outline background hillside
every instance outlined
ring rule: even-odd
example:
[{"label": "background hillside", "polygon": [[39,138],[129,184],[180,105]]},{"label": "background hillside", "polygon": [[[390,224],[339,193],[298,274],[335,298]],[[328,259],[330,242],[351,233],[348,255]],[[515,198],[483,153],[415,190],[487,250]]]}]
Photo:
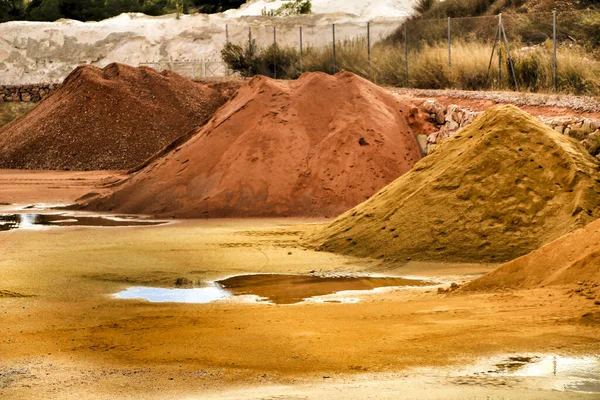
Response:
[{"label": "background hillside", "polygon": [[239,7],[246,2],[242,0],[29,0],[0,0],[0,22],[16,20],[45,21],[53,21],[58,19],[65,18],[83,21],[93,20],[97,21],[128,12],[137,12],[155,16],[177,12],[189,13],[190,12],[215,13]]},{"label": "background hillside", "polygon": [[599,3],[597,0],[447,0],[443,1],[437,0],[419,0],[416,5],[415,9],[418,14],[417,19],[451,18],[470,17],[488,15],[494,15],[501,12],[506,13],[530,13],[549,12],[556,10],[559,12],[576,10],[590,8],[597,8]]}]

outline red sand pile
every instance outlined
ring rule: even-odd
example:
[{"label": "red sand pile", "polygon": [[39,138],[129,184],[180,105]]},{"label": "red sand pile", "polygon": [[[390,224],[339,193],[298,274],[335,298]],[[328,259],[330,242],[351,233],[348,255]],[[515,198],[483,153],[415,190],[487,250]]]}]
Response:
[{"label": "red sand pile", "polygon": [[[209,123],[199,130],[193,138],[164,157],[156,160],[106,197],[94,200],[88,205],[90,209],[180,217],[277,216],[334,216],[365,200],[379,189],[410,169],[422,157],[408,120],[412,107],[400,98],[351,73],[341,73],[335,76],[310,72],[296,81],[277,81],[264,77],[255,77],[241,88],[233,99],[220,109]],[[413,125],[419,124],[412,115],[410,119]]]},{"label": "red sand pile", "polygon": [[497,270],[478,279],[465,286],[462,290],[481,290],[501,287],[512,288],[529,288],[561,284],[573,284],[584,281],[595,283],[594,288],[598,288],[600,295],[600,221],[596,220],[583,228],[567,234],[552,242],[524,256],[502,265]]},{"label": "red sand pile", "polygon": [[205,84],[196,83],[175,73],[168,71],[160,73],[145,67],[135,68],[120,64],[112,64],[102,69],[91,66],[79,66],[67,77],[58,91],[44,100],[27,115],[0,129],[0,168],[31,169],[68,169],[77,170],[126,169],[134,167],[177,138],[198,126],[204,124],[226,100],[221,93]]}]

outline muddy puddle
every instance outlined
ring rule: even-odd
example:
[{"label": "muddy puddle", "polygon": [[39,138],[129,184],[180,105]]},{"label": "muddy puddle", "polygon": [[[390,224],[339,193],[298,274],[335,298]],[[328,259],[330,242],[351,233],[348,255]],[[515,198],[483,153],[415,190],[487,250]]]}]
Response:
[{"label": "muddy puddle", "polygon": [[79,226],[102,227],[142,226],[146,226],[157,225],[167,223],[164,221],[146,221],[133,218],[132,217],[122,218],[98,216],[87,216],[60,214],[31,214],[0,214],[0,231],[5,231],[22,228],[30,228],[46,226]]},{"label": "muddy puddle", "polygon": [[[595,355],[576,357],[544,354],[540,355],[516,355],[500,357],[493,359],[487,359],[469,368],[466,375],[476,378],[496,378],[515,379],[538,380],[542,388],[551,390],[593,393],[600,393],[600,355]],[[478,380],[470,381],[466,380],[460,384],[477,384]]]},{"label": "muddy puddle", "polygon": [[431,286],[436,283],[421,280],[395,277],[369,277],[339,276],[327,277],[312,275],[258,274],[254,275],[240,275],[214,282],[207,288],[175,289],[143,287],[133,287],[116,294],[115,297],[123,299],[143,299],[153,302],[207,303],[228,298],[241,299],[246,301],[276,304],[295,304],[307,301],[326,303],[352,303],[359,302],[358,298],[348,296],[355,295],[382,288]]}]

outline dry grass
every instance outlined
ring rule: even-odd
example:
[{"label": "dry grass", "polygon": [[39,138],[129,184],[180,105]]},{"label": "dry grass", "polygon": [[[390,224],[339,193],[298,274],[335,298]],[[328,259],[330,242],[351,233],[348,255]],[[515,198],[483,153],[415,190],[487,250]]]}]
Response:
[{"label": "dry grass", "polygon": [[25,102],[6,102],[4,103],[0,103],[0,127],[9,123],[15,119],[25,114],[35,107],[37,103]]},{"label": "dry grass", "polygon": [[[502,78],[498,79],[498,60],[496,55],[489,64],[493,45],[475,42],[452,43],[452,66],[448,65],[448,51],[446,43],[432,44],[423,44],[417,49],[410,50],[408,57],[408,81],[404,46],[388,42],[375,45],[372,49],[370,63],[368,58],[366,38],[339,41],[336,45],[336,71],[346,70],[357,74],[379,84],[430,89],[493,90],[514,89],[514,84],[506,52],[503,48]],[[580,95],[600,95],[600,61],[592,58],[581,48],[562,47],[558,49],[557,66],[557,83],[559,92]],[[518,43],[512,43],[512,57],[519,90],[533,92],[553,92],[552,43],[548,41],[538,46],[524,47]],[[333,45],[306,49],[302,58],[291,48],[279,48],[278,53],[286,56],[278,57],[278,78],[295,78],[303,72],[321,71],[328,73],[334,73]],[[255,64],[267,65],[273,58],[273,51],[258,51],[256,57],[266,56],[265,60],[256,60]],[[273,68],[261,68],[268,74]]]}]

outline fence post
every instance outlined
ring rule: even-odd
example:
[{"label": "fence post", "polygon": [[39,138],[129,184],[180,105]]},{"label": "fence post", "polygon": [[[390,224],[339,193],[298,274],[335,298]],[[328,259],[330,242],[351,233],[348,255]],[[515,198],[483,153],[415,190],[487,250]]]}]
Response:
[{"label": "fence post", "polygon": [[367,42],[368,60],[368,64],[370,68],[371,62],[371,46],[370,27],[370,22],[371,21],[367,22]]},{"label": "fence post", "polygon": [[[229,44],[229,37],[228,24],[226,24],[225,28],[226,40],[226,44]],[[226,71],[225,73],[227,77],[231,74],[230,73],[229,67],[230,66],[226,65]]]},{"label": "fence post", "polygon": [[[501,46],[499,46],[498,51],[498,86],[500,86],[502,77],[502,55]],[[498,32],[498,37],[501,44],[502,36],[502,30],[501,32],[502,24],[502,13],[499,13],[498,19],[499,17]]]},{"label": "fence post", "polygon": [[248,30],[248,39],[249,53],[252,53],[252,36],[251,27],[249,27]]},{"label": "fence post", "polygon": [[448,17],[448,65],[451,69],[452,64],[451,61],[451,19],[452,18]]},{"label": "fence post", "polygon": [[302,73],[303,71],[303,37],[302,26],[300,26],[299,29],[299,36],[300,54],[300,67]]},{"label": "fence post", "polygon": [[333,73],[334,75],[337,71],[336,60],[336,43],[335,28],[335,24],[336,23],[332,24],[333,50]]},{"label": "fence post", "polygon": [[407,22],[405,22],[404,25],[404,33],[405,61],[405,69],[406,85],[408,88],[409,84],[409,72],[408,51],[407,30]]},{"label": "fence post", "polygon": [[273,37],[274,57],[274,74],[273,72],[274,79],[277,79],[277,72],[276,67],[277,69],[277,41],[276,30],[276,26],[273,26]]},{"label": "fence post", "polygon": [[553,81],[554,91],[557,92],[557,51],[556,18],[557,14],[556,10],[557,9],[553,10]]},{"label": "fence post", "polygon": [[[252,57],[253,53],[252,36],[251,28],[249,25],[248,30],[248,52]],[[252,68],[253,67],[249,66],[249,70],[248,72],[251,77],[252,74]]]}]

